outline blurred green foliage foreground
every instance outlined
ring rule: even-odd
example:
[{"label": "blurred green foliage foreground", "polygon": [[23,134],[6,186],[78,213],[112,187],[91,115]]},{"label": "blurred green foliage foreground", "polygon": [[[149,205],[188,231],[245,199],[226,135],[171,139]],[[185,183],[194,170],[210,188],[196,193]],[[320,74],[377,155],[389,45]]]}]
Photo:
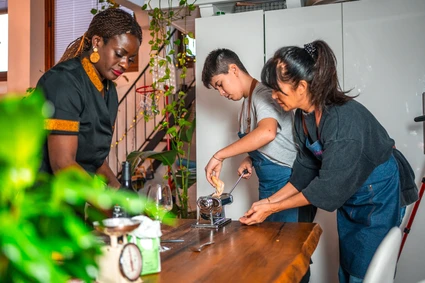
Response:
[{"label": "blurred green foliage foreground", "polygon": [[[121,204],[129,213],[138,214],[149,208],[147,202],[137,196],[129,195],[106,188],[104,182],[99,178],[93,178],[77,169],[67,169],[53,176],[38,174],[41,158],[41,150],[47,134],[44,128],[44,119],[50,115],[52,109],[40,93],[35,92],[27,96],[9,95],[0,99],[0,270],[0,282],[66,282],[72,278],[77,278],[92,283],[97,273],[96,257],[100,254],[100,243],[81,215],[82,208],[88,202],[99,211],[107,210],[117,203]],[[99,220],[103,215],[98,211],[89,221]]]}]

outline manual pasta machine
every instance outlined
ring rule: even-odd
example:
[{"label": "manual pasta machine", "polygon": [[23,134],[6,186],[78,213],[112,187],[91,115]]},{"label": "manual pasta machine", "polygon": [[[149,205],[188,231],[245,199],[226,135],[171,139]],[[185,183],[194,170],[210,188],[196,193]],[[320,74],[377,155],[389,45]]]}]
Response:
[{"label": "manual pasta machine", "polygon": [[231,222],[231,218],[226,218],[224,206],[233,203],[233,198],[232,193],[235,188],[238,184],[244,175],[249,172],[245,169],[229,193],[223,193],[219,196],[210,195],[206,196],[202,196],[198,198],[197,202],[198,212],[198,218],[196,224],[193,224],[192,227],[197,228],[208,228],[217,229]]}]

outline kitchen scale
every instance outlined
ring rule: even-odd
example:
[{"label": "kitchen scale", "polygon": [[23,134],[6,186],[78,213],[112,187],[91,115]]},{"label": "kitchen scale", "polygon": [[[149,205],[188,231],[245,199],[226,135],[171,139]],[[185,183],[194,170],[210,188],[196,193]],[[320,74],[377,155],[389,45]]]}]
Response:
[{"label": "kitchen scale", "polygon": [[224,206],[233,203],[233,198],[232,193],[244,175],[249,172],[245,169],[229,193],[224,193],[219,196],[214,196],[214,194],[207,196],[203,196],[199,197],[197,201],[198,213],[198,218],[196,224],[192,224],[192,227],[197,228],[205,228],[218,229],[228,224],[232,221],[231,218],[226,218],[225,213]]},{"label": "kitchen scale", "polygon": [[[137,245],[127,242],[127,234],[137,228],[141,222],[127,218],[110,218],[102,221],[103,226],[96,222],[93,223],[96,230],[109,236],[110,240],[109,245],[102,246],[102,255],[98,258],[99,271],[96,283],[139,283],[143,282],[140,277],[142,270],[142,255]],[[120,242],[118,238],[122,239]]]}]

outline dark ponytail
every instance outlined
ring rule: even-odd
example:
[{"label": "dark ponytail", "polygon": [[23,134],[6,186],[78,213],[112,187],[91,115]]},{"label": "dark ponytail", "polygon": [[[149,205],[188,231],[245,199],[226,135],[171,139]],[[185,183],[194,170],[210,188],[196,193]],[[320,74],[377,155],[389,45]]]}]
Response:
[{"label": "dark ponytail", "polygon": [[295,46],[282,47],[276,51],[273,57],[269,59],[263,68],[261,78],[264,84],[273,89],[280,92],[278,81],[292,84],[294,88],[298,87],[300,81],[303,80],[307,82],[311,102],[317,109],[323,109],[328,105],[340,105],[354,98],[346,95],[347,92],[342,91],[338,79],[336,65],[336,58],[333,52],[326,42],[321,40],[317,40],[307,44],[302,48]]}]

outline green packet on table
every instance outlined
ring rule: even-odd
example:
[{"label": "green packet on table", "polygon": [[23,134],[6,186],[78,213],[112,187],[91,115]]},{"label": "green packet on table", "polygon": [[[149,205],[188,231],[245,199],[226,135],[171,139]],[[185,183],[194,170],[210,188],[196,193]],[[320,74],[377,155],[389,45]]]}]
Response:
[{"label": "green packet on table", "polygon": [[141,252],[142,256],[142,270],[141,275],[144,275],[161,272],[160,247],[160,239],[161,233],[160,226],[160,222],[151,220],[150,218],[142,215],[131,218],[133,219],[141,221],[140,226],[130,233],[128,235],[128,242],[136,244],[139,248]]}]

